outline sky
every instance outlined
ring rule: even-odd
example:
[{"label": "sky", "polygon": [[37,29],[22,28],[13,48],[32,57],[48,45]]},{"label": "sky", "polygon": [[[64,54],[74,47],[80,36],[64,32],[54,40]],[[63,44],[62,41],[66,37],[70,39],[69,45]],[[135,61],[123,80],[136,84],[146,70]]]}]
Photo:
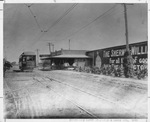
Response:
[{"label": "sky", "polygon": [[[80,3],[76,4],[72,3],[48,3],[46,4],[4,4],[4,37],[4,57],[9,61],[14,61],[18,62],[20,54],[25,51],[32,51],[36,53],[36,50],[39,49],[39,54],[49,54],[49,50],[48,43],[53,43],[55,50],[65,49],[69,49],[69,39],[70,41],[70,49],[77,50],[93,50],[122,45],[126,44],[125,32],[124,9],[123,4],[107,3],[108,4],[100,3]],[[129,31],[129,43],[133,43],[138,42],[147,41],[148,35],[147,36],[148,31],[147,4],[135,3],[132,5],[127,5],[128,33]]]}]

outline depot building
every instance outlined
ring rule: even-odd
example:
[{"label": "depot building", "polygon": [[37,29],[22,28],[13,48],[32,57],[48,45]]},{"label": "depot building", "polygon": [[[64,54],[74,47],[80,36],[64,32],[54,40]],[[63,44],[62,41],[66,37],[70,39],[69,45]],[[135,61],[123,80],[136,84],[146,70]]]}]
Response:
[{"label": "depot building", "polygon": [[66,50],[62,49],[58,51],[56,51],[51,53],[51,55],[48,54],[44,55],[46,54],[42,55],[41,53],[40,58],[41,62],[47,62],[51,65],[55,65],[60,66],[64,65],[67,66],[72,66],[84,68],[82,67],[89,65],[89,61],[93,59],[90,56],[86,55],[87,50]]},{"label": "depot building", "polygon": [[[50,65],[54,64],[58,66],[65,64],[69,66],[74,66],[84,68],[85,66],[92,67],[96,67],[101,68],[102,66],[107,67],[111,65],[113,65],[117,68],[118,67],[123,67],[123,62],[124,54],[126,50],[126,45],[119,45],[121,46],[117,46],[106,48],[89,51],[85,50],[66,50],[62,49],[58,51],[52,52],[51,55],[40,55],[41,62],[42,61],[47,61]],[[143,41],[141,42],[129,44],[129,46],[134,63],[134,69],[137,70],[145,68],[147,68],[147,63],[148,47],[148,43],[147,41]]]}]

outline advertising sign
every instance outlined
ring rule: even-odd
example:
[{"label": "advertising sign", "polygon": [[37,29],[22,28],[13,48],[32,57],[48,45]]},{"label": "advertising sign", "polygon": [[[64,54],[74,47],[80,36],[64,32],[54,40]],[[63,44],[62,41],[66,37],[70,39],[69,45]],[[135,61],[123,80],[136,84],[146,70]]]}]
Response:
[{"label": "advertising sign", "polygon": [[[93,51],[88,52],[87,55],[91,56],[93,59],[93,65],[100,68],[103,64],[104,67],[108,67],[109,65],[113,65],[117,68],[118,66],[123,67],[123,62],[124,54],[126,50],[126,45],[122,45],[122,46],[111,47],[109,48],[101,49]],[[134,68],[134,70],[139,70],[139,69],[141,70],[147,68],[147,63],[148,63],[147,59],[148,49],[147,41],[144,42],[136,43],[134,43],[129,45],[130,51],[133,58]]]}]

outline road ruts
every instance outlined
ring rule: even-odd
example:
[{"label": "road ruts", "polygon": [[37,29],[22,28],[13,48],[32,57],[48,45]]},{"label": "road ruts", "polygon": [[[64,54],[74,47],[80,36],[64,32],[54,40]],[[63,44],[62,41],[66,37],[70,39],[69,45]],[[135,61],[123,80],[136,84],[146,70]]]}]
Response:
[{"label": "road ruts", "polygon": [[[10,90],[10,92],[13,96],[14,97],[10,99],[14,99],[16,108],[16,114],[14,118],[57,118],[55,117],[62,118],[86,118],[96,118],[96,116],[85,109],[81,106],[75,103],[69,99],[65,98],[60,94],[57,93],[53,90],[49,89],[49,87],[42,84],[38,81],[34,79],[33,78],[33,83],[17,89]],[[59,108],[55,108],[53,104],[59,100],[60,102],[59,101],[57,105],[59,106],[62,103],[67,105],[65,109],[64,107],[63,105]],[[50,102],[45,103],[43,102],[48,101]],[[68,105],[69,107],[68,109],[67,107]]]},{"label": "road ruts", "polygon": [[[45,76],[47,77],[43,76],[45,77],[35,78],[35,79],[42,84],[46,86],[55,92],[56,92],[61,95],[65,98],[70,99],[68,100],[72,101],[80,106],[91,113],[97,118],[109,118],[107,117],[116,118],[120,118],[118,117],[127,118],[136,118],[146,116],[135,112],[134,113],[133,111],[131,115],[130,109],[129,109],[125,106],[121,106],[118,104],[103,97],[100,97],[87,92],[82,90],[83,89],[77,88],[75,87],[65,83],[64,82],[59,80],[59,81],[55,79]],[[100,107],[100,106],[104,106],[102,107]],[[71,93],[66,93],[69,92]],[[93,105],[96,104],[98,105]],[[82,98],[83,96],[83,100]]]}]

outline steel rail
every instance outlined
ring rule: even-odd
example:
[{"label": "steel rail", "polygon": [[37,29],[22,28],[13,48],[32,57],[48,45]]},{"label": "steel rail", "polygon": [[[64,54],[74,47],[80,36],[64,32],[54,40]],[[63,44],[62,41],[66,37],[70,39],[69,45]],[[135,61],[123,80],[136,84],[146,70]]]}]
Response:
[{"label": "steel rail", "polygon": [[105,98],[104,99],[104,95],[100,95],[98,96],[83,90],[77,87],[75,87],[69,84],[63,82],[55,78],[51,78],[48,76],[44,76],[44,78],[47,78],[52,81],[53,79],[53,81],[61,83],[73,88],[78,90],[82,92],[90,95],[100,99],[104,100],[108,102],[116,105],[124,108],[125,110],[130,111],[131,111],[138,114],[142,116],[145,116],[145,114],[140,114],[136,112],[136,111],[132,109],[132,110],[128,108],[126,104],[122,102],[119,103],[122,103],[124,106],[118,104],[118,102],[116,102],[109,100]]},{"label": "steel rail", "polygon": [[9,92],[12,96],[12,98],[14,101],[15,106],[16,110],[15,118],[16,116],[17,118],[19,113],[18,109],[17,102],[14,96],[15,96],[7,84],[7,81],[5,81],[6,86]]},{"label": "steel rail", "polygon": [[[86,91],[74,86],[67,83],[66,83],[54,78],[49,78],[47,75],[46,78],[47,78],[52,81],[53,81],[64,84],[78,90],[84,93],[88,94],[97,98],[102,99],[106,101],[111,103],[119,105],[118,104],[118,102],[117,103],[107,99],[108,98],[103,97],[106,95],[104,94],[100,94],[99,96]],[[119,100],[117,98],[113,97],[116,99],[117,99],[117,101]],[[123,103],[124,105],[126,104],[124,103]]]},{"label": "steel rail", "polygon": [[58,95],[70,102],[76,106],[80,109],[85,112],[89,115],[95,118],[98,118],[98,116],[93,114],[93,113],[87,110],[75,102],[74,102],[68,98],[65,97],[61,94],[50,88],[48,84],[46,85],[39,80],[35,78],[33,79],[37,81],[40,83],[48,89],[49,89]]}]

